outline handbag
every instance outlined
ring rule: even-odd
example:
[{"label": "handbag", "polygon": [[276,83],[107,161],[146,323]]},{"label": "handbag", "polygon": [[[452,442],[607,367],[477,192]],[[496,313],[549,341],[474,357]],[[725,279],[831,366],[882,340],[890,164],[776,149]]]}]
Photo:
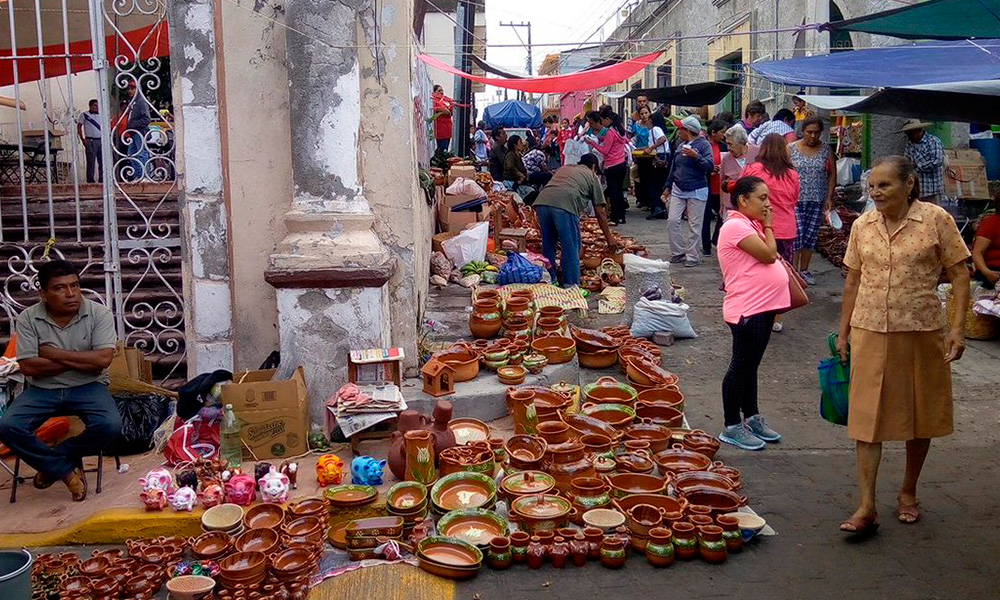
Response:
[{"label": "handbag", "polygon": [[805,291],[808,286],[806,282],[791,264],[790,264],[782,257],[781,262],[788,274],[790,297],[791,303],[788,309],[779,312],[783,313],[798,308],[808,305],[810,301]]},{"label": "handbag", "polygon": [[828,336],[828,343],[832,356],[819,362],[818,372],[821,394],[819,411],[822,418],[836,425],[847,425],[848,417],[850,377],[850,355],[846,363],[842,362],[836,348],[837,335],[831,332]]}]

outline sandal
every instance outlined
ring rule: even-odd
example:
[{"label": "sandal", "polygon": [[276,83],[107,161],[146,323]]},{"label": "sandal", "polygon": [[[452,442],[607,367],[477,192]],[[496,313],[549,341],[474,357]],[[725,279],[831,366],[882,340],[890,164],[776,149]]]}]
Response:
[{"label": "sandal", "polygon": [[897,520],[901,523],[906,524],[915,524],[920,521],[921,517],[920,504],[919,502],[909,505],[898,505],[896,511]]},{"label": "sandal", "polygon": [[879,529],[879,524],[877,521],[877,514],[873,514],[868,517],[859,517],[853,516],[840,524],[840,531],[853,535],[868,535],[873,534]]}]

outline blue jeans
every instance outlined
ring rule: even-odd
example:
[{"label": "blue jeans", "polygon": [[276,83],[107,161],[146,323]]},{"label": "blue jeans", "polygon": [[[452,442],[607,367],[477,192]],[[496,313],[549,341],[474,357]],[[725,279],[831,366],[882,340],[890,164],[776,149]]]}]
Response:
[{"label": "blue jeans", "polygon": [[446,138],[442,139],[436,139],[436,146],[437,150],[444,152],[448,151],[450,146],[451,138]]},{"label": "blue jeans", "polygon": [[557,280],[556,261],[556,245],[561,246],[562,258],[560,265],[561,275],[561,283],[565,287],[581,284],[580,261],[581,237],[579,216],[561,209],[544,205],[534,207],[542,238],[542,248],[543,254],[548,260],[551,266],[549,270],[554,284]]},{"label": "blue jeans", "polygon": [[[60,479],[81,465],[82,457],[93,456],[113,442],[122,429],[122,420],[106,384],[96,383],[60,389],[47,389],[30,386],[16,398],[0,420],[0,440],[28,465],[52,479]],[[34,433],[49,417],[77,415],[85,425],[84,432],[54,447],[47,446]]]},{"label": "blue jeans", "polygon": [[148,130],[132,133],[131,141],[129,145],[128,154],[132,159],[128,162],[134,170],[131,176],[133,182],[143,179],[146,175],[146,164],[150,159],[150,154],[144,142],[145,136]]}]

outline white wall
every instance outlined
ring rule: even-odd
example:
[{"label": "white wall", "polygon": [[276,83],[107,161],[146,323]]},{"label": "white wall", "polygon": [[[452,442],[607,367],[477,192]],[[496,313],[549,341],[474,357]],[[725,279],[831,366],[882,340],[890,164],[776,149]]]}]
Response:
[{"label": "white wall", "polygon": [[[426,14],[424,21],[424,38],[423,52],[449,65],[455,65],[455,46],[454,42],[456,25],[452,19],[456,18],[455,14],[448,14],[433,12]],[[428,68],[432,83],[442,85],[447,96],[454,97],[454,75],[434,68]],[[484,33],[486,21],[484,12],[476,12],[475,29]]]},{"label": "white wall", "polygon": [[[96,73],[92,71],[67,76],[62,76],[46,80],[20,84],[16,90],[27,109],[21,112],[22,130],[42,129],[45,120],[42,98],[43,88],[49,103],[49,116],[56,121],[55,125],[50,124],[50,130],[62,131],[75,135],[75,120],[81,112],[87,110],[89,100],[98,96]],[[0,139],[7,143],[17,143],[17,115],[14,108],[0,107]],[[15,98],[15,85],[0,88],[0,96]],[[69,105],[70,84],[74,98],[73,107]],[[69,160],[60,153],[60,160]],[[62,147],[67,147],[65,142]]]}]

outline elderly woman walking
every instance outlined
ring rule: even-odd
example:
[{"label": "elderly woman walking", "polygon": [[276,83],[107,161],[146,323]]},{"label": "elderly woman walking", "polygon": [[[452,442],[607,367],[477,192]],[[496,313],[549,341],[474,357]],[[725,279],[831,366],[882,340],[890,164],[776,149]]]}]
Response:
[{"label": "elderly woman walking", "polygon": [[815,285],[815,280],[809,269],[812,254],[816,248],[819,230],[824,218],[824,213],[832,210],[836,178],[835,165],[832,152],[827,144],[823,143],[822,136],[824,125],[823,119],[817,116],[809,116],[802,124],[803,138],[789,145],[789,155],[800,178],[800,194],[796,209],[798,232],[796,243],[796,268],[808,285]]},{"label": "elderly woman walking", "polygon": [[730,192],[748,165],[755,162],[760,147],[749,144],[747,132],[742,125],[737,124],[730,127],[725,133],[725,141],[729,150],[722,153],[720,163],[721,191],[721,218],[725,218],[730,206]]},{"label": "elderly woman walking", "polygon": [[845,284],[837,347],[842,360],[851,360],[848,436],[856,440],[860,501],[859,509],[839,527],[852,534],[873,532],[878,527],[875,491],[883,441],[906,441],[906,464],[903,482],[897,497],[896,516],[901,523],[914,524],[922,517],[916,495],[918,481],[932,438],[949,435],[953,430],[952,386],[950,364],[963,356],[966,311],[957,309],[949,329],[942,331],[939,302],[934,292],[943,268],[953,284],[956,306],[968,305],[970,275],[965,263],[970,254],[953,219],[943,208],[918,200],[921,188],[912,163],[902,156],[892,156],[877,161],[868,179],[868,189],[877,210],[864,214],[853,224],[844,263],[850,269]]}]

